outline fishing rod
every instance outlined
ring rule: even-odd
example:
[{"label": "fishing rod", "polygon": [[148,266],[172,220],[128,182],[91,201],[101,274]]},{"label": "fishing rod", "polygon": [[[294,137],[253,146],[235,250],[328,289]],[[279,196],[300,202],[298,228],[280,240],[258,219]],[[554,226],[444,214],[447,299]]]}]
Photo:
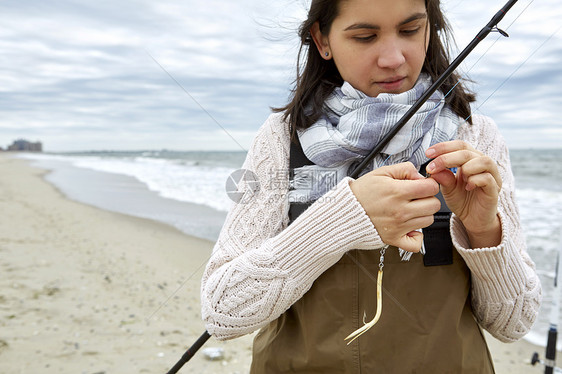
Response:
[{"label": "fishing rod", "polygon": [[533,366],[539,363],[545,366],[544,374],[562,373],[562,369],[556,367],[555,359],[556,357],[557,331],[557,327],[559,319],[560,297],[560,290],[557,288],[561,279],[560,274],[562,258],[561,254],[562,250],[562,246],[561,246],[558,253],[554,279],[553,300],[552,309],[550,315],[549,328],[547,338],[547,343],[545,353],[545,359],[541,360],[538,353],[535,351],[530,362]]},{"label": "fishing rod", "polygon": [[182,366],[190,360],[193,356],[205,343],[211,336],[206,330],[192,346],[188,349],[177,363],[170,370],[167,374],[176,374],[180,370]]},{"label": "fishing rod", "polygon": [[509,36],[506,32],[498,28],[497,25],[518,0],[509,0],[494,16],[490,21],[476,36],[462,52],[457,57],[449,66],[445,71],[427,90],[401,118],[393,127],[370,152],[352,172],[349,176],[353,178],[359,177],[361,173],[369,164],[374,158],[378,154],[384,149],[389,142],[403,127],[440,86],[448,79],[455,70],[476,47],[479,43],[489,35],[492,31],[496,31],[505,37]]},{"label": "fishing rod", "polygon": [[[469,44],[427,90],[401,118],[393,127],[389,133],[378,143],[353,171],[349,176],[353,178],[357,178],[373,159],[377,155],[411,118],[431,96],[444,82],[476,47],[482,41],[493,31],[499,32],[503,37],[508,37],[507,33],[497,27],[497,25],[518,0],[509,0],[492,18],[488,23],[476,36]],[[193,357],[198,350],[211,336],[206,330],[191,347],[186,352],[181,358],[167,374],[176,374],[181,368],[186,363]]]}]

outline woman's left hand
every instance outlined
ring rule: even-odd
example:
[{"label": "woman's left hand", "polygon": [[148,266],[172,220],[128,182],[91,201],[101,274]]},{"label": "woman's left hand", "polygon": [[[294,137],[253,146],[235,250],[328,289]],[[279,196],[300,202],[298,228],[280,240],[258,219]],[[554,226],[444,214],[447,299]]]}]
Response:
[{"label": "woman's left hand", "polygon": [[[441,191],[449,208],[463,223],[467,231],[472,248],[480,248],[497,246],[501,241],[501,226],[497,210],[499,193],[502,185],[502,180],[496,162],[492,159],[475,149],[464,141],[457,140],[435,144],[426,150],[426,156],[433,159],[426,169],[433,179],[441,185]],[[456,175],[447,168],[457,168]]]}]

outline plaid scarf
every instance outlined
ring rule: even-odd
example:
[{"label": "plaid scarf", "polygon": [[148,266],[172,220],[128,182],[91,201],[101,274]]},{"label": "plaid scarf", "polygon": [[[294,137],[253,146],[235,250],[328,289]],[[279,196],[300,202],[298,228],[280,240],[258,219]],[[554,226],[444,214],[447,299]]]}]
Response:
[{"label": "plaid scarf", "polygon": [[[381,94],[376,97],[370,97],[355,89],[347,82],[333,91],[324,104],[324,115],[309,128],[298,131],[298,136],[305,155],[315,164],[295,169],[288,201],[304,203],[315,201],[350,173],[354,168],[380,141],[415,102],[432,84],[431,78],[426,74],[421,74],[414,87],[410,90],[400,94]],[[436,91],[431,97],[374,159],[371,167],[366,172],[387,165],[410,161],[418,168],[428,160],[425,155],[425,150],[436,143],[455,139],[460,119],[445,103],[444,96],[440,91]]]}]

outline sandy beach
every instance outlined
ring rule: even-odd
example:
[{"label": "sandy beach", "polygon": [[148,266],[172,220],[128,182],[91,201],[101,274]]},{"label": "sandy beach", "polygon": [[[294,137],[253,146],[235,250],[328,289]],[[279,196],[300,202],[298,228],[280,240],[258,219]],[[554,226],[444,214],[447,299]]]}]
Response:
[{"label": "sandy beach", "polygon": [[[135,373],[166,373],[181,356],[185,350],[205,330],[200,315],[199,287],[203,267],[211,252],[213,242],[192,237],[161,223],[106,211],[69,200],[42,178],[46,172],[29,166],[27,161],[0,154],[0,300],[0,373],[82,373],[86,374]],[[224,358],[213,361],[200,352],[179,373],[247,373],[250,361],[251,335],[234,341],[220,342],[212,338],[204,347],[218,347],[224,349]],[[530,366],[531,354],[537,350],[543,358],[545,349],[523,341],[505,345],[490,337],[490,345],[497,373],[542,373],[544,368]]]}]

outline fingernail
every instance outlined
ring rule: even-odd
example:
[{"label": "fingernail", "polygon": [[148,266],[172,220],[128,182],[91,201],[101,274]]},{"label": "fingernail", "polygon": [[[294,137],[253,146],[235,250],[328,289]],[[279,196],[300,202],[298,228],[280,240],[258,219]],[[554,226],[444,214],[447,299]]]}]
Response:
[{"label": "fingernail", "polygon": [[436,154],[436,151],[435,150],[430,148],[431,149],[427,149],[425,153],[426,153],[426,156],[431,158],[432,157]]},{"label": "fingernail", "polygon": [[435,168],[435,166],[434,162],[431,162],[426,168],[427,171],[431,173]]}]

